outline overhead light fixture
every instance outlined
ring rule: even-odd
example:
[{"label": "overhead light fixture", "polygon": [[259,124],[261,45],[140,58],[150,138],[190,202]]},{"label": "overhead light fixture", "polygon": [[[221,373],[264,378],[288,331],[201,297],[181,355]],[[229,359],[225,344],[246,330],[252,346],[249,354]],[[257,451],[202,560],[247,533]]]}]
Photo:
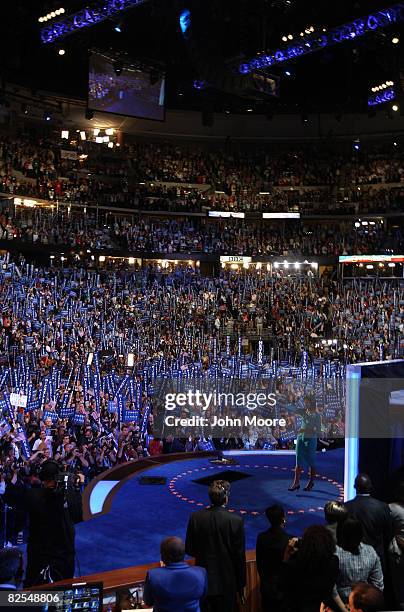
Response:
[{"label": "overhead light fixture", "polygon": [[84,131],[80,131],[80,136],[81,140],[85,141],[86,139],[86,132]]},{"label": "overhead light fixture", "polygon": [[97,136],[95,140],[97,141],[95,142],[99,144],[103,143],[103,138],[99,136]]},{"label": "overhead light fixture", "polygon": [[95,128],[93,131],[94,136],[98,136],[100,132],[100,129],[99,128]]},{"label": "overhead light fixture", "polygon": [[114,133],[114,129],[112,128],[108,128],[105,130],[105,134],[109,136],[112,136]]},{"label": "overhead light fixture", "polygon": [[65,49],[61,48],[58,51],[58,55],[61,56],[65,55],[66,52]]},{"label": "overhead light fixture", "polygon": [[115,73],[118,77],[122,72],[123,68],[122,62],[120,61],[116,61],[115,63],[114,61],[113,68]]},{"label": "overhead light fixture", "polygon": [[61,134],[61,138],[64,139],[68,139],[69,137],[69,131],[67,130],[62,130]]},{"label": "overhead light fixture", "polygon": [[393,104],[392,106],[392,110],[395,112],[396,112],[400,109],[399,108],[397,104]]},{"label": "overhead light fixture", "polygon": [[394,44],[398,44],[400,40],[398,36],[393,36],[391,40],[392,43]]},{"label": "overhead light fixture", "polygon": [[122,32],[122,27],[120,23],[118,25],[117,23],[115,27],[114,28],[115,32],[120,33]]},{"label": "overhead light fixture", "polygon": [[108,148],[112,148],[114,147],[114,143],[112,142],[108,142]]}]

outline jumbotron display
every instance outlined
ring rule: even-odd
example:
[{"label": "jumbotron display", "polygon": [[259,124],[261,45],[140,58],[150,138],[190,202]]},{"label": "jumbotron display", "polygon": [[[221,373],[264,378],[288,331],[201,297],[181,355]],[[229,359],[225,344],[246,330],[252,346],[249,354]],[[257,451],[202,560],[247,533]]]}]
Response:
[{"label": "jumbotron display", "polygon": [[163,121],[165,117],[164,101],[165,97],[165,75],[152,70],[143,70],[139,68],[125,67],[118,61],[113,61],[97,52],[90,55],[89,76],[88,105],[92,110],[148,119]]}]

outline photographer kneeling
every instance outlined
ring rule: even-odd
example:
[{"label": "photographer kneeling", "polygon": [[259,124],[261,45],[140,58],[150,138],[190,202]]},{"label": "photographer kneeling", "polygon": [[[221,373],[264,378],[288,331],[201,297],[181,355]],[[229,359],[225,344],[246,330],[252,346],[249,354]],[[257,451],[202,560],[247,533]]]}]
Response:
[{"label": "photographer kneeling", "polygon": [[75,533],[74,524],[82,521],[82,503],[78,477],[60,471],[59,465],[54,460],[48,460],[42,463],[39,475],[43,486],[36,488],[28,488],[16,485],[18,473],[14,472],[11,482],[7,485],[5,493],[5,501],[9,505],[27,512],[29,516],[29,530],[27,550],[27,566],[24,586],[27,587],[74,577],[75,557]]}]

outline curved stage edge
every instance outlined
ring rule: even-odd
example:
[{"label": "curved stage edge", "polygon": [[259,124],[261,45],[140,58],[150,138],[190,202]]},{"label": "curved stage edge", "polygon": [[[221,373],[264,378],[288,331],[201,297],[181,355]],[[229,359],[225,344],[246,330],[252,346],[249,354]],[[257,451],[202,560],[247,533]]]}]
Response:
[{"label": "curved stage edge", "polygon": [[[307,526],[314,523],[324,523],[323,505],[331,499],[343,499],[343,482],[344,452],[342,448],[324,453],[318,452],[318,475],[314,489],[310,493],[303,490],[307,475],[303,477],[301,491],[289,492],[288,487],[292,481],[295,458],[294,453],[241,451],[226,456],[235,462],[231,465],[213,462],[216,452],[168,454],[116,466],[93,480],[84,492],[83,501],[85,521],[76,527],[77,572],[82,575],[115,570],[154,562],[158,559],[161,540],[169,534],[184,538],[190,513],[208,506],[208,485],[212,480],[224,478],[231,481],[231,494],[228,509],[243,517],[245,523],[247,551],[255,548],[257,534],[269,528],[264,510],[271,504],[278,503],[284,507],[287,515],[287,529],[289,534],[300,536]],[[140,476],[163,479],[161,484],[142,484]]]},{"label": "curved stage edge", "polygon": [[112,503],[114,497],[122,486],[135,475],[162,464],[197,458],[210,457],[214,457],[219,454],[215,451],[207,452],[177,453],[161,455],[158,455],[134,462],[127,462],[111,468],[93,479],[85,489],[83,495],[83,515],[84,521],[107,513],[110,511]]}]

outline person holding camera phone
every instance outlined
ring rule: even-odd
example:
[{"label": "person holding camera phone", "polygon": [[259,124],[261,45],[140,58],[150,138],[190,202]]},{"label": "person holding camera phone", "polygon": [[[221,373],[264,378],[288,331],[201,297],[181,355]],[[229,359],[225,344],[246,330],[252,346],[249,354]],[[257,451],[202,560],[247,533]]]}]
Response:
[{"label": "person holding camera phone", "polygon": [[29,530],[27,550],[27,566],[24,586],[29,587],[74,577],[75,557],[75,534],[74,525],[82,520],[82,505],[81,494],[76,482],[72,482],[72,477],[67,474],[60,473],[59,465],[53,460],[46,460],[41,464],[39,476],[43,486],[29,488],[17,485],[18,471],[14,471],[11,481],[7,484],[4,496],[6,503],[11,506],[28,512],[29,518]]}]

